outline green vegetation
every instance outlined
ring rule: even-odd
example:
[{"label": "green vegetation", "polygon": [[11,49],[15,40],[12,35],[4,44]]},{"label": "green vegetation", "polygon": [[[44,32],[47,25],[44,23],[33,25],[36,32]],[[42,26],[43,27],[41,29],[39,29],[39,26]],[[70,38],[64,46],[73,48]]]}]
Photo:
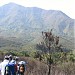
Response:
[{"label": "green vegetation", "polygon": [[[54,72],[53,71],[57,72],[55,71],[57,70],[58,72],[60,68],[60,73],[67,75],[74,75],[75,73],[74,69],[75,71],[75,56],[74,51],[70,50],[67,49],[62,47],[63,46],[59,44],[59,39],[57,35],[55,38],[53,34],[52,36],[52,32],[50,33],[46,32],[51,35],[47,36],[46,34],[43,38],[43,42],[42,40],[41,44],[38,44],[34,47],[38,50],[33,50],[33,49],[29,44],[29,46],[23,47],[25,46],[19,47],[19,50],[15,49],[16,50],[12,49],[8,49],[2,50],[0,52],[0,56],[1,58],[0,59],[3,60],[3,56],[7,54],[12,54],[13,56],[26,57],[30,57],[31,59],[30,61],[32,62],[31,60],[33,60],[34,63],[35,60],[39,61],[38,60],[43,64],[43,63],[47,65],[47,67],[46,67],[48,70],[48,74],[46,75],[50,75]],[[26,51],[26,47],[29,49],[27,50]],[[30,49],[32,50],[30,52],[29,48]],[[56,70],[54,68],[53,70],[53,67],[56,68]],[[59,73],[58,75],[60,75]]]}]

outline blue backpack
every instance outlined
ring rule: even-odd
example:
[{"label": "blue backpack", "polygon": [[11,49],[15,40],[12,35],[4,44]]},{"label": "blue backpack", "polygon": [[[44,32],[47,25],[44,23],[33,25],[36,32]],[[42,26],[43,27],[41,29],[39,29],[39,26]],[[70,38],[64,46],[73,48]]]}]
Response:
[{"label": "blue backpack", "polygon": [[7,66],[6,64],[5,71],[4,75],[16,75],[15,66],[15,64],[8,64]]}]

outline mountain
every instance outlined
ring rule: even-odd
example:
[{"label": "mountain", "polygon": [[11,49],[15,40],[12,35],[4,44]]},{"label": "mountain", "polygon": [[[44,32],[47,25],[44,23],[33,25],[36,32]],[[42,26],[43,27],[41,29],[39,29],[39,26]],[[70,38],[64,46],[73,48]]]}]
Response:
[{"label": "mountain", "polygon": [[[47,31],[53,28],[53,30],[55,34],[59,34],[60,36],[64,36],[70,40],[71,38],[73,41],[74,37],[74,19],[72,19],[62,12],[57,10],[45,10],[40,8],[34,7],[24,7],[20,5],[18,5],[14,3],[10,3],[5,5],[1,7],[0,8],[0,36],[1,40],[2,38],[7,41],[9,40],[11,43],[12,45],[13,41],[18,44],[18,43],[22,45],[23,46],[24,46],[23,48],[25,49],[27,45],[27,48],[33,44],[35,45],[36,44],[39,42],[40,42],[41,32],[43,31]],[[3,43],[4,44],[6,45],[2,46],[4,47],[0,46],[1,48],[1,49],[6,46],[7,48],[7,42]],[[1,42],[0,44],[2,45],[2,41]],[[30,48],[28,49],[32,49],[34,48]]]}]

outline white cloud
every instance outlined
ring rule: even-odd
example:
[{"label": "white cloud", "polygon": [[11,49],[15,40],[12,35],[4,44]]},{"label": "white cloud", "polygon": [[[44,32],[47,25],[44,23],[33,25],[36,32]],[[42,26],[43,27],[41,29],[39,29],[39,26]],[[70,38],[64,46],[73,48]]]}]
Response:
[{"label": "white cloud", "polygon": [[45,9],[49,9],[47,10],[51,9],[56,10],[61,10],[62,11],[72,18],[74,18],[75,20],[75,11],[74,6],[75,0],[0,0],[0,6],[1,6],[10,2],[14,2],[21,5],[29,7],[34,7],[32,6],[37,7],[39,7]]}]

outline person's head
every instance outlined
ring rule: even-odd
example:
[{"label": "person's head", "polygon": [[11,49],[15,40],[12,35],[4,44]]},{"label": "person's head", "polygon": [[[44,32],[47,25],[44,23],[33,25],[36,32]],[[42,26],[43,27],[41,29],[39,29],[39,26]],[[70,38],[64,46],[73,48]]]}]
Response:
[{"label": "person's head", "polygon": [[5,56],[4,59],[9,60],[9,56]]},{"label": "person's head", "polygon": [[19,57],[16,56],[15,59],[17,62],[19,59]]},{"label": "person's head", "polygon": [[9,55],[9,61],[13,60],[12,59],[12,55]]}]

